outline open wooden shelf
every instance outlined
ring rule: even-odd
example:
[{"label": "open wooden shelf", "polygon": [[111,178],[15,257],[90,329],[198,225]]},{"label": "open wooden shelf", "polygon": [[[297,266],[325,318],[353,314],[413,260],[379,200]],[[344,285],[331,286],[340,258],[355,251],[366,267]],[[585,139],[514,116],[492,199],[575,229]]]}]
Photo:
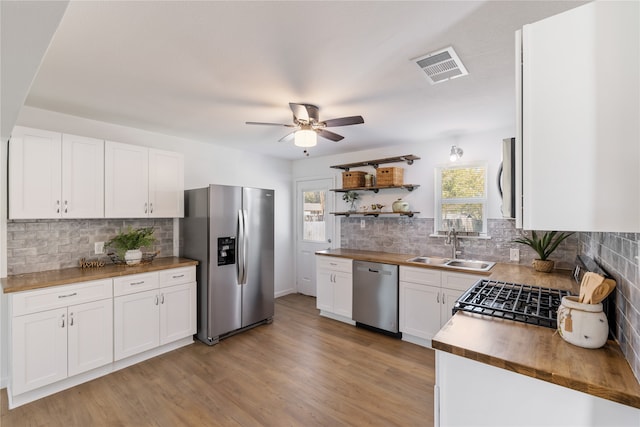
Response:
[{"label": "open wooden shelf", "polygon": [[340,169],[348,171],[352,168],[356,167],[371,166],[377,169],[380,164],[394,163],[405,162],[409,165],[412,165],[414,160],[418,160],[421,158],[414,155],[406,155],[402,156],[371,160],[360,162],[337,165],[329,166],[332,168]]},{"label": "open wooden shelf", "polygon": [[352,215],[377,217],[380,215],[390,215],[403,216],[412,217],[417,214],[421,212],[410,211],[412,212],[381,212],[369,211],[371,212],[363,211],[357,211],[355,212],[331,212],[329,213],[338,216],[343,216],[348,217]]},{"label": "open wooden shelf", "polygon": [[404,184],[399,186],[388,186],[364,187],[348,188],[334,189],[329,190],[331,191],[337,192],[360,191],[372,191],[377,194],[379,190],[383,189],[405,189],[412,192],[414,188],[417,188],[421,185],[409,184]]}]

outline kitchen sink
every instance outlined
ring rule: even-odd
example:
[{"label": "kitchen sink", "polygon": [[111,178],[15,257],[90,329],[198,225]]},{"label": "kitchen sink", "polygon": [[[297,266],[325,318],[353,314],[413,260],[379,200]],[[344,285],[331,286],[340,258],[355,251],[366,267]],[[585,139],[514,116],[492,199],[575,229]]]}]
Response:
[{"label": "kitchen sink", "polygon": [[491,262],[475,260],[460,260],[454,259],[448,261],[445,266],[456,268],[472,270],[477,271],[487,271],[492,268],[495,264],[495,262]]},{"label": "kitchen sink", "polygon": [[435,265],[452,268],[461,269],[472,271],[489,271],[495,264],[495,262],[491,262],[478,260],[472,260],[452,259],[440,257],[419,256],[406,260],[409,262],[424,264]]},{"label": "kitchen sink", "polygon": [[443,265],[449,261],[451,261],[447,258],[437,257],[420,256],[418,257],[412,258],[406,261],[409,262],[413,262],[425,264],[438,265]]}]

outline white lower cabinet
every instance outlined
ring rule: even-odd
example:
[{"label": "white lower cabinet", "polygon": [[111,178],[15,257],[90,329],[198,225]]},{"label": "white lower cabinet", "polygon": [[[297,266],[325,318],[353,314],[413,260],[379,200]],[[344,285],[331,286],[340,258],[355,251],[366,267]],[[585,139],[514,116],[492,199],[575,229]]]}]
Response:
[{"label": "white lower cabinet", "polygon": [[10,379],[8,391],[10,409],[98,377],[134,363],[191,343],[196,332],[196,295],[195,266],[185,267],[47,288],[10,294]]},{"label": "white lower cabinet", "polygon": [[317,293],[316,306],[321,311],[321,315],[350,323],[352,323],[353,285],[352,264],[352,260],[344,258],[321,256],[316,256]]},{"label": "white lower cabinet", "polygon": [[[103,289],[104,293],[101,300],[69,305],[71,302],[85,300],[88,296],[77,289],[83,285],[61,286],[55,294],[49,290],[26,292],[15,295],[12,301],[11,336],[11,394],[17,395],[108,364],[113,361],[111,279],[86,283],[87,288]],[[41,306],[52,309],[37,312]]]},{"label": "white lower cabinet", "polygon": [[399,328],[403,335],[403,339],[421,345],[430,347],[430,340],[452,316],[452,309],[457,299],[478,280],[486,276],[422,268],[400,266],[399,301]]},{"label": "white lower cabinet", "polygon": [[[120,360],[186,337],[196,333],[196,298],[195,267],[194,268],[169,270],[160,277],[157,272],[130,276],[113,280],[117,295],[114,299],[114,360]],[[155,289],[139,291],[136,286],[146,289],[150,287]]]}]

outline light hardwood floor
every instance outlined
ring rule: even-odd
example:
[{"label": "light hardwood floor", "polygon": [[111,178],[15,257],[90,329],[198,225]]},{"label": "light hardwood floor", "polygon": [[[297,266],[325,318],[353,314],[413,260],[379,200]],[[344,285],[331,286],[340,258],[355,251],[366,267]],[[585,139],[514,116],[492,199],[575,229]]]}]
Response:
[{"label": "light hardwood floor", "polygon": [[275,321],[231,337],[212,347],[197,342],[191,345],[21,407],[7,411],[6,390],[2,390],[0,425],[4,427],[27,426],[310,426],[433,426],[434,351],[318,316],[314,298],[295,294],[276,299]]}]

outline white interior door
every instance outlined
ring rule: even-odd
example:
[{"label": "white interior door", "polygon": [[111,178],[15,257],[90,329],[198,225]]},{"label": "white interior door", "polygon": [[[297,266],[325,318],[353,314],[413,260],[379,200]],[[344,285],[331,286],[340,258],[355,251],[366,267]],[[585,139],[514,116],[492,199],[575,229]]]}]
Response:
[{"label": "white interior door", "polygon": [[334,193],[329,191],[334,182],[332,178],[324,179],[296,181],[296,206],[295,210],[296,220],[296,284],[298,292],[316,297],[316,276],[315,251],[332,248],[334,239],[334,216],[328,213],[333,211]]}]

